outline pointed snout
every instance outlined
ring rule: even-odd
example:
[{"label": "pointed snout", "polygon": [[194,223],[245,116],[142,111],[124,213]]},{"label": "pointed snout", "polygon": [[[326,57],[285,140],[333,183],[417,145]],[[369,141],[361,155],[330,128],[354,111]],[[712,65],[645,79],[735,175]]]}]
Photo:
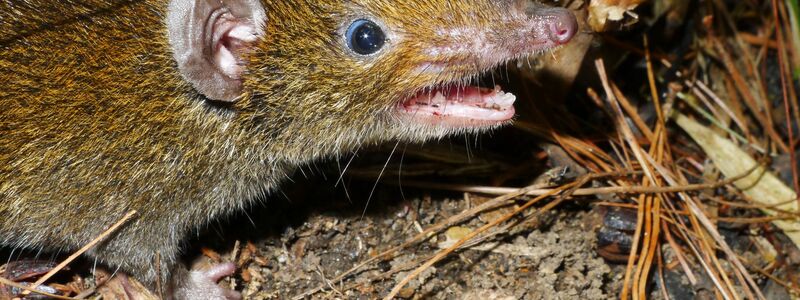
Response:
[{"label": "pointed snout", "polygon": [[552,20],[549,22],[549,29],[548,36],[552,43],[556,45],[561,45],[565,44],[571,40],[578,30],[578,26],[576,18],[569,10],[560,8],[555,8],[549,9],[545,12],[547,19]]},{"label": "pointed snout", "polygon": [[577,19],[569,9],[558,7],[549,7],[535,1],[527,0],[511,0],[514,6],[525,14],[531,23],[534,34],[541,35],[534,38],[539,42],[544,42],[553,47],[562,45],[567,43],[575,36],[579,29]]}]

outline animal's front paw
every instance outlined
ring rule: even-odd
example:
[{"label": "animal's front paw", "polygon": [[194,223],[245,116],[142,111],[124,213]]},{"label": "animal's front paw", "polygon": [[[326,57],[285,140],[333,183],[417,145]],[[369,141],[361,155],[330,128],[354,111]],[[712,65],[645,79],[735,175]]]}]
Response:
[{"label": "animal's front paw", "polygon": [[186,282],[183,282],[174,295],[174,299],[187,300],[217,299],[230,300],[236,300],[241,299],[240,293],[219,286],[218,282],[223,278],[234,274],[236,267],[233,263],[221,263],[211,266],[210,268],[199,270],[194,269],[190,271]]}]

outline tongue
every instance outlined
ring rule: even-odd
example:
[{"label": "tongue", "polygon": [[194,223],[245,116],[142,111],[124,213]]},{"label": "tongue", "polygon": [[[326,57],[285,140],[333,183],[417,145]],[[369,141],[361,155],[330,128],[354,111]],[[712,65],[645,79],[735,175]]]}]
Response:
[{"label": "tongue", "polygon": [[419,93],[398,105],[398,110],[401,115],[412,118],[413,120],[438,125],[462,126],[467,125],[488,125],[499,124],[512,118],[514,114],[513,104],[516,97],[512,94],[503,92],[498,86],[493,89],[486,89],[475,87],[465,87],[450,86],[441,88]]}]

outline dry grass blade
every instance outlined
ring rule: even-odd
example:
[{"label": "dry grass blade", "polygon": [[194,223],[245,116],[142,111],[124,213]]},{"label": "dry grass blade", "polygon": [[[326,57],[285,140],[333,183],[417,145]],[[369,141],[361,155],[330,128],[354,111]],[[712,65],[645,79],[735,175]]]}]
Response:
[{"label": "dry grass blade", "polygon": [[[706,234],[710,235],[711,240],[704,239],[705,243],[713,243],[718,246],[729,256],[728,259],[743,273],[737,275],[745,274],[744,275],[748,285],[741,286],[751,299],[754,298],[750,288],[754,289],[758,299],[764,299],[757,285],[727,243],[717,231],[717,229],[709,219],[705,211],[701,209],[694,199],[694,198],[684,193],[679,193],[678,195],[688,207],[691,213],[692,220],[696,220],[705,231],[696,232],[702,236]],[[728,291],[731,298],[739,299],[738,294],[735,293],[735,289],[721,265],[718,259],[714,256],[708,255],[719,271],[718,275],[728,285],[724,286],[717,282],[720,292]],[[679,185],[680,183],[664,167],[657,164],[653,164],[663,178],[671,185]],[[712,249],[717,249],[712,244],[705,245],[710,251],[705,253],[710,255]]]},{"label": "dry grass blade", "polygon": [[[785,40],[784,28],[792,28],[786,23],[774,27],[778,38],[777,48],[778,62],[780,69],[780,80],[785,119],[785,123],[788,140],[791,147],[789,153],[792,166],[791,168],[793,181],[793,186],[795,191],[800,190],[800,183],[798,176],[797,158],[795,148],[795,134],[791,116],[794,111],[795,120],[800,120],[800,113],[798,113],[797,93],[795,89],[795,85],[790,83],[791,73],[788,57],[789,51],[786,45],[791,43]],[[774,20],[783,20],[787,23],[788,17],[783,6],[779,4],[776,0],[772,0],[773,16]]]},{"label": "dry grass blade", "polygon": [[[611,186],[591,188],[579,188],[574,191],[573,196],[607,195],[616,194],[648,194],[669,193],[699,191],[722,187],[730,184],[752,173],[757,168],[754,168],[730,178],[714,182],[698,184],[688,184],[676,186],[665,186],[661,187],[628,185],[624,186]],[[505,195],[517,192],[521,189],[510,187],[496,187],[465,185],[435,183],[415,181],[403,182],[403,186],[440,190],[453,191],[491,195]],[[552,193],[553,189],[549,188],[526,188],[524,195],[531,196],[539,196]],[[611,172],[605,174],[623,174],[634,175],[639,172]],[[767,205],[755,205],[758,207],[770,207]]]},{"label": "dry grass blade", "polygon": [[[633,299],[637,299],[646,298],[645,289],[646,284],[642,284],[642,280],[646,280],[651,264],[648,258],[653,258],[649,255],[641,255],[637,257],[641,260],[635,265],[636,257],[635,253],[649,254],[648,248],[654,243],[650,240],[640,242],[643,236],[648,237],[651,239],[657,239],[657,232],[652,231],[652,224],[649,222],[652,211],[652,197],[645,195],[641,195],[638,200],[637,223],[633,238],[631,254],[628,261],[621,297],[623,299],[627,299],[630,290],[629,286],[634,272],[634,266],[637,266],[635,273],[637,279],[634,281],[632,289],[634,290]],[[605,89],[607,98],[614,110],[617,129],[620,130],[623,137],[632,151],[640,166],[642,166],[647,179],[643,182],[645,186],[656,183],[657,180],[643,158],[643,150],[637,142],[631,129],[625,121],[621,103],[628,102],[619,100],[619,95],[609,82],[606,70],[602,60],[597,60],[595,63],[598,73]],[[644,246],[641,253],[639,249],[640,244]],[[644,236],[643,232],[649,233]]]},{"label": "dry grass blade", "polygon": [[784,152],[789,152],[789,147],[774,128],[774,123],[768,113],[763,113],[763,109],[764,105],[760,104],[763,100],[759,101],[754,94],[755,92],[751,91],[751,86],[740,71],[731,55],[724,46],[721,41],[712,38],[713,45],[722,58],[727,70],[730,74],[737,88],[751,112],[757,119],[761,123],[761,127],[766,131],[772,142],[776,144]]}]

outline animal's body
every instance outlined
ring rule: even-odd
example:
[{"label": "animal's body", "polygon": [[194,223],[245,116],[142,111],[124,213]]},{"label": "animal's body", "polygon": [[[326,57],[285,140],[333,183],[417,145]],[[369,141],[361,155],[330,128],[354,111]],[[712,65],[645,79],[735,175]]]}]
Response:
[{"label": "animal's body", "polygon": [[71,1],[32,0],[0,2],[0,246],[68,253],[84,245],[125,214],[136,209],[137,216],[86,255],[112,267],[117,267],[154,287],[158,277],[175,292],[190,285],[178,260],[185,238],[216,219],[263,199],[297,166],[319,159],[346,153],[363,144],[398,140],[414,142],[460,132],[478,132],[506,123],[513,115],[513,97],[498,91],[467,87],[468,80],[512,58],[533,54],[567,42],[576,30],[574,18],[564,10],[546,8],[526,9],[528,4],[512,1],[468,0],[355,0],[121,1],[103,0]]}]

